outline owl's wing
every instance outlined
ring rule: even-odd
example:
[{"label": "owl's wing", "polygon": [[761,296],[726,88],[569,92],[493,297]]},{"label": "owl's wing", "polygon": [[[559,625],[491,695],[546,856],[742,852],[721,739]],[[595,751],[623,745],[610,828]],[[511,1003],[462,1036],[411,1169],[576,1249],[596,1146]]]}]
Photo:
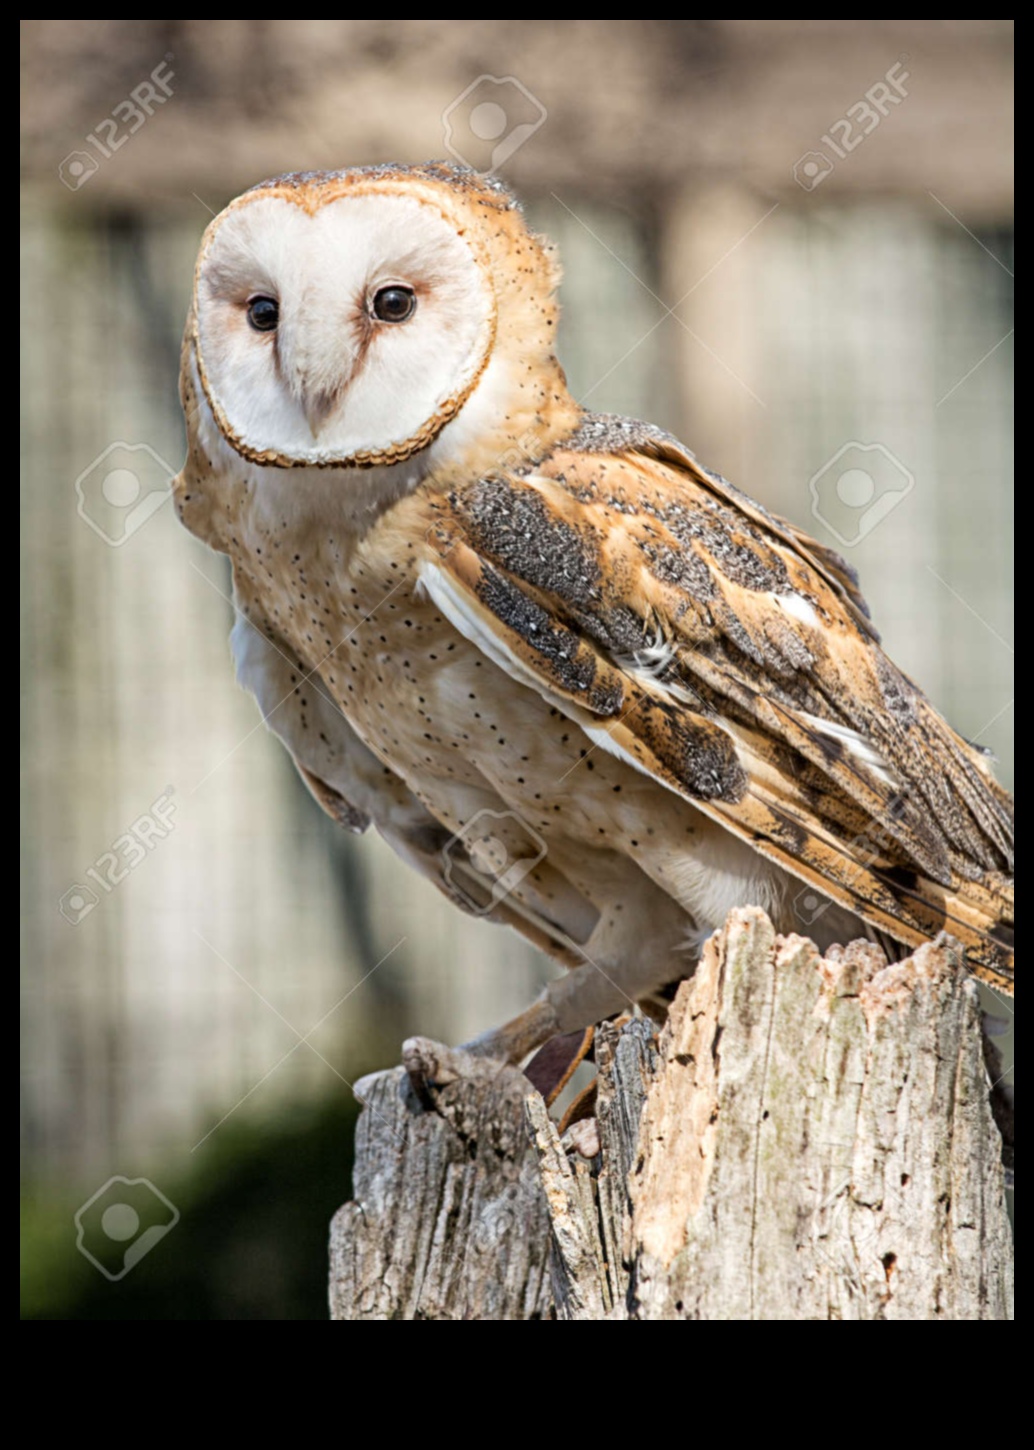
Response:
[{"label": "owl's wing", "polygon": [[775,515],[721,476],[703,467],[693,453],[672,436],[659,430],[643,426],[633,451],[668,464],[677,472],[683,471],[702,481],[717,500],[730,505],[763,531],[807,557],[812,565],[841,596],[849,606],[856,623],[878,643],[880,638],[871,621],[870,609],[861,591],[857,573],[838,552],[818,541],[779,515]]},{"label": "owl's wing", "polygon": [[442,611],[498,665],[545,696],[581,726],[587,737],[693,803],[764,855],[899,941],[916,945],[945,928],[964,943],[973,971],[1011,992],[1011,815],[1009,797],[994,781],[981,754],[956,735],[920,692],[882,653],[853,573],[843,561],[701,468],[675,441],[645,428],[614,443],[612,428],[606,446],[595,450],[584,434],[558,449],[530,475],[491,475],[435,498],[424,583]]}]

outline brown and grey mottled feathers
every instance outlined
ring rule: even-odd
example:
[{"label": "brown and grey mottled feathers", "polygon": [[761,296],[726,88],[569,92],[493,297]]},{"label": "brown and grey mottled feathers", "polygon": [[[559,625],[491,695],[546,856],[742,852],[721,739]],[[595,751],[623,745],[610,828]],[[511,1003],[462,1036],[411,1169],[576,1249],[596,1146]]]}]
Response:
[{"label": "brown and grey mottled feathers", "polygon": [[944,928],[964,944],[970,967],[988,982],[1012,990],[1011,804],[977,750],[961,739],[882,651],[853,573],[843,560],[699,466],[691,454],[665,433],[627,420],[595,417],[527,471],[484,476],[431,499],[437,518],[428,538],[437,556],[429,586],[460,628],[515,675],[547,696],[587,731],[587,748],[608,749],[681,795],[807,884],[900,941],[916,945]]}]

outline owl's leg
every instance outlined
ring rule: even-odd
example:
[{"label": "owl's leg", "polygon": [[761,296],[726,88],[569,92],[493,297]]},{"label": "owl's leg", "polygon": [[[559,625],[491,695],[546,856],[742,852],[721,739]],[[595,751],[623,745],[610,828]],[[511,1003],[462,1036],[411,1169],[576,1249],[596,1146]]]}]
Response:
[{"label": "owl's leg", "polygon": [[567,1033],[627,1010],[666,984],[692,973],[700,952],[689,948],[699,936],[694,922],[676,900],[628,863],[624,863],[624,873],[613,882],[613,894],[589,940],[582,946],[583,963],[547,986],[544,993],[555,1016],[558,1031]]},{"label": "owl's leg", "polygon": [[562,1031],[557,1014],[549,998],[547,988],[529,1007],[500,1027],[483,1033],[462,1046],[464,1050],[480,1057],[489,1057],[512,1064],[520,1063],[524,1058]]},{"label": "owl's leg", "polygon": [[635,954],[615,960],[606,952],[607,965],[589,959],[548,985],[531,1006],[499,1028],[485,1033],[455,1050],[421,1037],[408,1039],[403,1045],[402,1058],[418,1096],[431,1101],[430,1088],[478,1074],[492,1061],[517,1065],[538,1048],[542,1049],[526,1068],[530,1082],[551,1102],[591,1046],[591,1033],[586,1029],[635,1005],[637,999],[690,970],[696,958],[676,950],[685,941],[687,918],[677,909],[670,912],[669,931],[677,928],[676,936],[656,931],[657,922],[651,922],[651,933]]},{"label": "owl's leg", "polygon": [[622,862],[622,875],[609,883],[610,899],[590,936],[578,949],[583,961],[550,983],[530,1007],[502,1026],[484,1034],[463,1046],[465,1051],[515,1064],[556,1035],[576,1033],[635,1005],[638,1000],[671,981],[691,973],[697,955],[685,949],[693,934],[693,923],[678,904],[634,867]]}]

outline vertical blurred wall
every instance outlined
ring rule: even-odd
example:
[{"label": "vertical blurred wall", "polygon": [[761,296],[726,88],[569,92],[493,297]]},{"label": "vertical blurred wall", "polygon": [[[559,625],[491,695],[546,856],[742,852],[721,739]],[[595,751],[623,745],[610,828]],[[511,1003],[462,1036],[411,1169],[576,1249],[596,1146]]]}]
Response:
[{"label": "vertical blurred wall", "polygon": [[[643,415],[678,432],[708,464],[843,551],[858,568],[890,650],[964,732],[1011,760],[1009,616],[1011,325],[1010,25],[1005,21],[364,21],[26,21],[24,28],[23,456],[25,849],[22,878],[26,1152],[32,1172],[82,1176],[137,1168],[168,1153],[184,1155],[230,1111],[273,1115],[296,1096],[341,1090],[415,1029],[457,1040],[519,1008],[551,969],[509,934],[460,918],[376,841],[335,834],[299,788],[287,761],[231,679],[226,571],[159,509],[116,546],[87,523],[96,462],[116,443],[137,451],[107,456],[148,485],[179,465],[184,447],[175,396],[178,343],[197,241],[211,213],[245,186],[279,170],[447,155],[447,146],[478,167],[515,136],[500,169],[560,246],[565,268],[561,349],[574,393],[590,407]],[[106,851],[172,787],[172,830],[109,895],[100,884]],[[161,102],[139,90],[157,68]]]}]

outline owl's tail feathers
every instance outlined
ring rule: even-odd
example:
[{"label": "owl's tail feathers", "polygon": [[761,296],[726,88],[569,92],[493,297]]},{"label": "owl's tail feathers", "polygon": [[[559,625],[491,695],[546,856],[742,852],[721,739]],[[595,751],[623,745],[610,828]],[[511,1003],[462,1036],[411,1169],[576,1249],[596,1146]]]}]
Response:
[{"label": "owl's tail feathers", "polygon": [[830,898],[898,942],[913,948],[945,931],[965,949],[965,966],[977,977],[1010,996],[1013,992],[1013,882],[1005,873],[983,872],[978,879],[966,879],[955,871],[947,884],[932,880],[878,826],[849,838],[845,827],[829,819],[822,821],[788,791],[775,791],[769,783],[756,777],[747,796],[738,802],[697,802],[699,807],[804,883],[791,905],[804,935],[822,900]]}]

